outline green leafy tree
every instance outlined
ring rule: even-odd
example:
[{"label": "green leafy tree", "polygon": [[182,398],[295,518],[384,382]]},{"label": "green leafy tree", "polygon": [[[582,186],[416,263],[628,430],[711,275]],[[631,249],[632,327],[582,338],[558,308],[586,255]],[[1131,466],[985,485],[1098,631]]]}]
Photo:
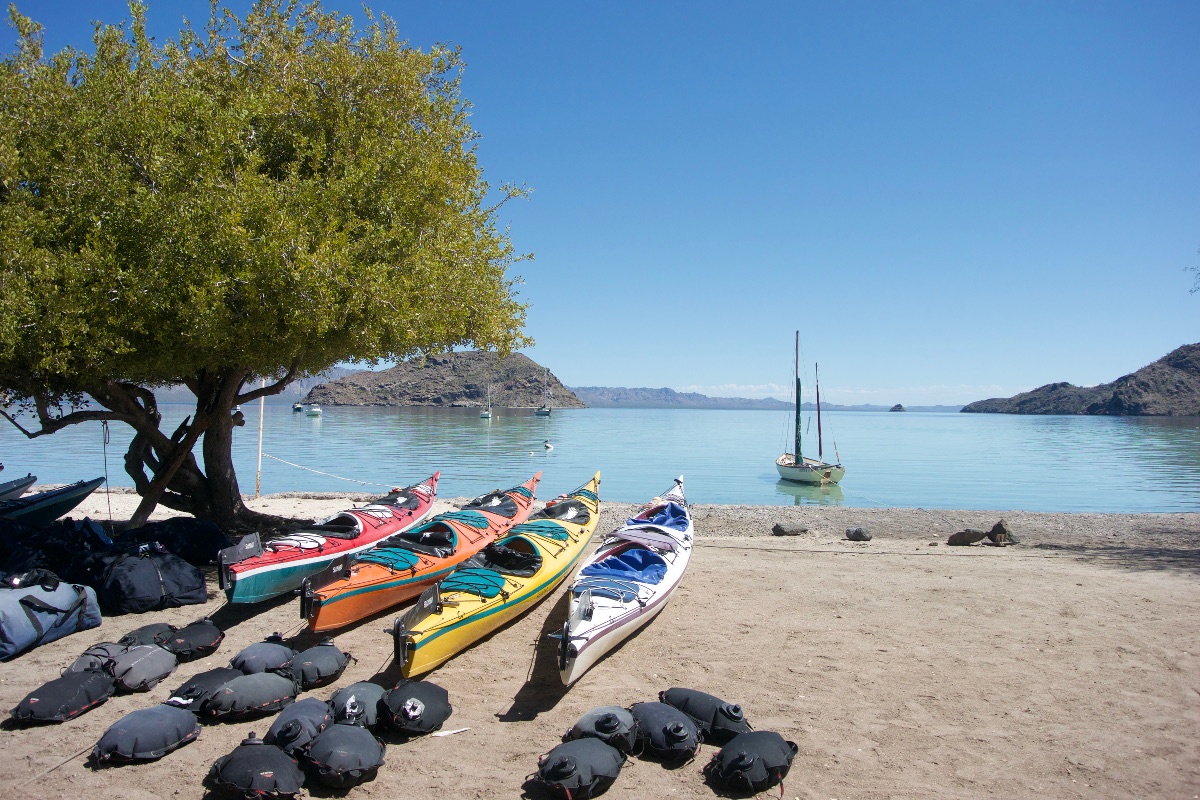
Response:
[{"label": "green leafy tree", "polygon": [[[146,6],[131,3],[131,22],[96,26],[93,54],[70,48],[47,58],[40,25],[8,8],[19,41],[0,69],[0,413],[32,438],[95,419],[124,422],[135,430],[124,464],[143,500],[133,522],[141,522],[158,503],[228,526],[264,521],[243,505],[231,458],[234,406],[280,392],[292,381],[342,362],[370,364],[466,345],[505,352],[529,343],[510,268],[520,259],[496,219],[498,206],[524,192],[517,186],[489,187],[477,162],[468,104],[460,95],[461,54],[443,46],[424,53],[402,41],[392,20],[367,14],[367,26],[312,4],[261,0],[241,20],[215,3],[202,32],[185,23],[177,39],[158,45],[145,34]],[[195,411],[174,431],[161,430],[154,390],[183,383],[196,395]]]}]

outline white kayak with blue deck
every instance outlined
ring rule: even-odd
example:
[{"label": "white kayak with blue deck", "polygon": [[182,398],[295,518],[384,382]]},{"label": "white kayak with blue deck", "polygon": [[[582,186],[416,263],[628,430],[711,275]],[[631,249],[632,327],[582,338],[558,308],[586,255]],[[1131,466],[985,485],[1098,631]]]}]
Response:
[{"label": "white kayak with blue deck", "polygon": [[568,618],[560,631],[549,635],[558,640],[558,664],[563,684],[571,685],[602,657],[660,613],[684,576],[693,547],[693,525],[680,476],[668,492],[648,503],[642,512],[608,535],[580,570],[570,588]]}]

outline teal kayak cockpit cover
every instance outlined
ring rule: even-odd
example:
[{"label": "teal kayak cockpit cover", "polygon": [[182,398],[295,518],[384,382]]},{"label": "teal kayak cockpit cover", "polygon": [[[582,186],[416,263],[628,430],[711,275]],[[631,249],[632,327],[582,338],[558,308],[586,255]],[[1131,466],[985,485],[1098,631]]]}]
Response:
[{"label": "teal kayak cockpit cover", "polygon": [[386,547],[382,548],[378,547],[360,554],[357,558],[359,562],[379,564],[394,570],[404,570],[413,568],[418,561],[418,556],[410,550]]},{"label": "teal kayak cockpit cover", "polygon": [[442,581],[440,588],[441,592],[459,591],[476,595],[484,599],[490,599],[499,595],[505,583],[504,577],[494,570],[483,568],[468,568],[459,568],[450,576]]},{"label": "teal kayak cockpit cover", "polygon": [[567,530],[561,525],[554,521],[542,519],[544,520],[531,520],[514,527],[510,532],[514,534],[525,533],[537,535],[541,537],[561,541],[566,540],[568,536]]}]

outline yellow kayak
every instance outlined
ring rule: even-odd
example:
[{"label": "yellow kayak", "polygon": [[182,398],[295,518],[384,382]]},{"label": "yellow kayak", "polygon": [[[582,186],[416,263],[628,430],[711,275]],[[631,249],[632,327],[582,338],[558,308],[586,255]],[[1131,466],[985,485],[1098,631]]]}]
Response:
[{"label": "yellow kayak", "polygon": [[587,484],[550,502],[543,509],[467,560],[446,579],[426,590],[411,609],[393,622],[395,657],[405,678],[428,672],[488,634],[529,610],[573,572],[594,532],[599,518],[598,489],[601,477],[598,471]]}]

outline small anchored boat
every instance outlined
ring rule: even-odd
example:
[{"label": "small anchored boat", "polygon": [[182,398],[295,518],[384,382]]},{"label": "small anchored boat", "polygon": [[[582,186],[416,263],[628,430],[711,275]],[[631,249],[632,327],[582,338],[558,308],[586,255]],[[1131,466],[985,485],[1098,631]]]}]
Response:
[{"label": "small anchored boat", "polygon": [[458,510],[439,514],[421,525],[381,541],[373,548],[359,555],[339,557],[325,569],[305,580],[301,592],[301,614],[313,631],[324,631],[341,627],[393,607],[420,594],[426,587],[449,574],[458,565],[528,517],[541,476],[539,472],[523,484],[507,490],[496,490],[476,498]]},{"label": "small anchored boat", "polygon": [[218,558],[218,582],[232,604],[259,602],[300,588],[306,578],[319,572],[340,556],[351,555],[369,549],[388,537],[417,526],[429,515],[436,497],[436,488],[440,475],[439,471],[424,481],[390,493],[363,506],[343,511],[316,524],[263,542],[257,532],[242,538],[236,546],[222,550]]},{"label": "small anchored boat", "polygon": [[395,660],[405,678],[428,672],[498,628],[528,611],[570,574],[582,556],[598,522],[600,473],[596,473],[587,484],[547,504],[545,508],[463,563],[452,574],[424,592],[416,604],[392,625]]},{"label": "small anchored boat", "polygon": [[568,618],[560,631],[549,636],[558,640],[558,664],[562,683],[570,686],[603,656],[660,613],[684,576],[693,547],[693,525],[680,476],[667,492],[651,501],[641,513],[607,535],[580,570],[569,590]]},{"label": "small anchored boat", "polygon": [[818,458],[814,459],[801,455],[801,384],[799,368],[799,334],[797,330],[795,352],[795,394],[794,445],[793,452],[780,455],[776,460],[776,465],[779,476],[784,480],[807,484],[837,484],[845,475],[845,468],[839,463],[824,462],[821,422],[819,386],[819,379],[816,385],[816,397],[818,444]]},{"label": "small anchored boat", "polygon": [[549,382],[549,371],[547,367],[545,371],[544,381],[543,402],[534,412],[535,416],[551,416],[552,408],[552,394]]}]

